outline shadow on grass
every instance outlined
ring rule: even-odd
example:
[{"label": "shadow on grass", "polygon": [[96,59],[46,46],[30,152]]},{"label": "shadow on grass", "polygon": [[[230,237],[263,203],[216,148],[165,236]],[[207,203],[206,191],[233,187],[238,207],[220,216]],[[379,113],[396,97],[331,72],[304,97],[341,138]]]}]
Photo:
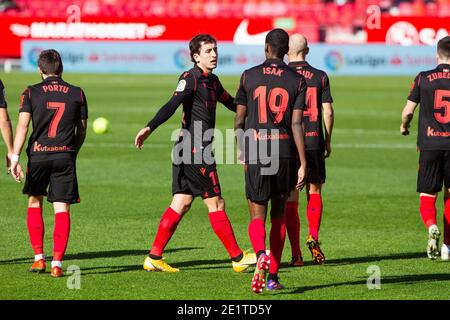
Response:
[{"label": "shadow on grass", "polygon": [[[345,258],[331,259],[327,259],[324,266],[339,266],[351,264],[355,264],[372,262],[376,262],[386,260],[396,260],[415,259],[426,258],[426,253],[422,252],[409,252],[405,253],[401,253],[388,255],[378,256],[353,257]],[[315,264],[311,261],[308,261],[306,257],[306,261],[304,261],[305,266],[311,266]],[[288,263],[281,263],[281,268],[289,268]]]},{"label": "shadow on grass", "polygon": [[[111,258],[129,256],[141,256],[145,257],[148,253],[148,250],[114,250],[110,251],[88,252],[83,252],[72,254],[66,254],[64,260],[85,260],[103,258]],[[30,263],[33,259],[31,256],[26,258],[20,258],[8,260],[0,260],[0,264],[11,264]],[[193,250],[198,249],[203,249],[200,247],[182,247],[181,248],[167,249],[164,253],[169,253],[181,251]]]},{"label": "shadow on grass", "polygon": [[[187,261],[171,263],[171,266],[182,269],[183,271],[198,270],[204,269],[207,270],[218,269],[231,268],[231,263],[229,259],[224,260],[199,260]],[[117,273],[127,272],[134,271],[143,271],[143,268],[141,264],[137,265],[110,266],[89,267],[81,269],[82,275],[104,274]],[[228,264],[230,265],[223,265]]]},{"label": "shadow on grass", "polygon": [[[408,275],[394,276],[381,276],[381,287],[385,284],[415,284],[421,282],[444,281],[450,281],[450,274],[437,273],[437,274]],[[301,286],[296,288],[279,291],[278,294],[300,294],[309,291],[335,287],[356,285],[361,286],[366,286],[368,280],[364,278],[364,279],[353,281],[312,286]]]}]

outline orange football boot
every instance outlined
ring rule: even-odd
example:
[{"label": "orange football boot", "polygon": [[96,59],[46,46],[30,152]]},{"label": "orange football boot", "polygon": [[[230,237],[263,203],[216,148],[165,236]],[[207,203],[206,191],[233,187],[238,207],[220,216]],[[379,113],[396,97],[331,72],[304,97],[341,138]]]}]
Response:
[{"label": "orange football boot", "polygon": [[64,274],[61,268],[57,266],[51,268],[51,276],[56,278],[57,277],[63,277],[64,275]]},{"label": "orange football boot", "polygon": [[45,272],[46,268],[46,264],[44,259],[40,259],[40,260],[34,262],[29,270],[30,272],[34,272],[41,273]]}]

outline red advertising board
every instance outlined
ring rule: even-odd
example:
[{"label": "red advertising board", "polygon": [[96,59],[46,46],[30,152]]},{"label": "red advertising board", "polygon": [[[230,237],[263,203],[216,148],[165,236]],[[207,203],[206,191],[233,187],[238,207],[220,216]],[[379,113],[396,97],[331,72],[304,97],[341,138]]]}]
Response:
[{"label": "red advertising board", "polygon": [[438,40],[450,34],[450,19],[442,17],[439,18],[435,17],[383,17],[381,20],[381,28],[367,29],[368,42],[379,42],[389,44],[412,45],[435,45]]},{"label": "red advertising board", "polygon": [[180,40],[185,41],[200,33],[210,33],[220,41],[232,41],[238,44],[260,44],[264,42],[264,38],[267,32],[274,27],[274,19],[238,19],[234,18],[217,20],[211,19],[175,19],[149,18],[120,20],[116,18],[100,18],[84,19],[80,22],[70,23],[62,19],[48,19],[1,17],[0,22],[0,57],[20,58],[20,44],[22,39],[61,40],[88,40],[123,41]]}]

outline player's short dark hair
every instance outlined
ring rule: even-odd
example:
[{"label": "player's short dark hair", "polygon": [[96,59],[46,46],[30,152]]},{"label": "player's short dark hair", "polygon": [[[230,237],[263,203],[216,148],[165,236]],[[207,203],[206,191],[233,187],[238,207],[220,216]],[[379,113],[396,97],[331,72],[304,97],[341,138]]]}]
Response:
[{"label": "player's short dark hair", "polygon": [[194,54],[198,54],[200,53],[200,49],[203,43],[212,43],[216,44],[217,40],[212,36],[208,34],[200,34],[191,39],[191,40],[189,44],[190,54],[192,62],[196,63],[197,62],[193,59]]},{"label": "player's short dark hair", "polygon": [[54,75],[58,75],[62,74],[63,70],[63,64],[60,55],[56,50],[52,49],[48,49],[41,52],[38,59],[38,65],[43,74],[49,75],[54,74]]},{"label": "player's short dark hair", "polygon": [[440,57],[447,59],[450,59],[450,36],[446,36],[438,41],[437,47],[437,51]]},{"label": "player's short dark hair", "polygon": [[288,53],[289,47],[289,37],[288,33],[284,30],[279,28],[271,30],[266,36],[265,43],[267,44],[271,47],[272,51],[277,57],[283,59],[284,55]]}]

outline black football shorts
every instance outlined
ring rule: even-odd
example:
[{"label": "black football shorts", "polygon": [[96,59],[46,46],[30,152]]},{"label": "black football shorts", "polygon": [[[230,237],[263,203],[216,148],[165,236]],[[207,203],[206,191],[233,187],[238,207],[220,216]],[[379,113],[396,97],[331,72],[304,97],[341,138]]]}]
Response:
[{"label": "black football shorts", "polygon": [[306,183],[311,184],[321,184],[325,183],[326,176],[325,161],[324,154],[324,150],[306,150],[307,170]]},{"label": "black football shorts", "polygon": [[32,157],[30,158],[27,166],[26,179],[25,184],[23,189],[23,193],[32,196],[47,196],[47,200],[52,203],[55,202],[60,202],[72,204],[78,203],[80,202],[76,172],[76,155],[68,155],[61,158],[44,160],[42,159],[37,160]]},{"label": "black football shorts", "polygon": [[297,183],[298,161],[295,159],[280,159],[278,170],[275,174],[270,175],[266,175],[260,170],[270,167],[270,164],[245,164],[245,172],[246,198],[254,202],[265,202],[275,196],[287,196]]},{"label": "black football shorts", "polygon": [[182,163],[178,165],[172,164],[172,173],[173,177],[172,182],[172,194],[190,194],[194,196],[201,196],[203,199],[210,198],[221,195],[220,185],[215,164],[184,164]]},{"label": "black football shorts", "polygon": [[443,182],[446,188],[450,188],[450,150],[432,150],[428,151],[420,151],[418,176],[417,185],[417,192],[432,194],[442,191]]}]

